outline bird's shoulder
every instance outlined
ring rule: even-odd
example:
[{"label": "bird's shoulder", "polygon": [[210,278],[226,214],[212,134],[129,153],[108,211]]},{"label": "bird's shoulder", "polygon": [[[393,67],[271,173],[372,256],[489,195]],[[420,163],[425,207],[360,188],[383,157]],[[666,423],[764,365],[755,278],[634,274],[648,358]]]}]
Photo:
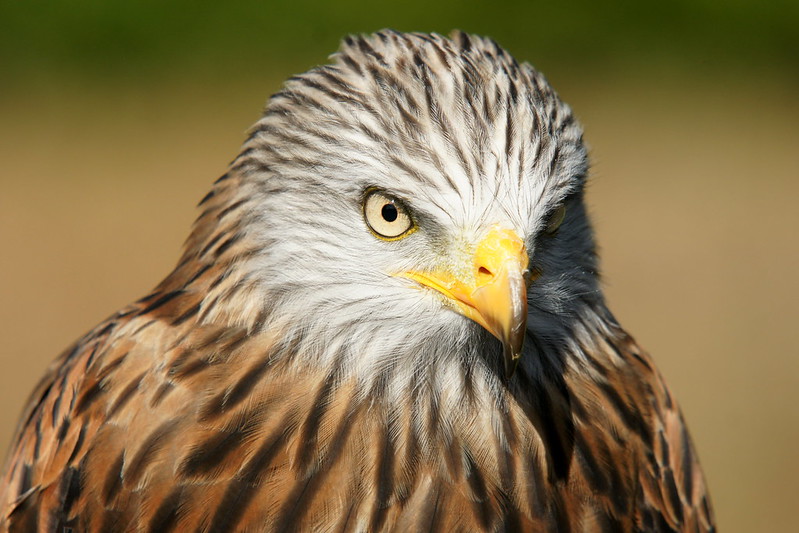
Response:
[{"label": "bird's shoulder", "polygon": [[[50,365],[30,396],[24,407],[5,462],[4,477],[0,482],[0,530],[35,525],[46,518],[56,521],[48,526],[56,527],[61,517],[69,516],[71,508],[86,499],[81,487],[93,485],[113,492],[113,475],[102,480],[88,479],[121,467],[124,452],[167,418],[185,409],[186,390],[171,394],[177,388],[171,378],[192,373],[191,362],[185,354],[198,346],[215,342],[224,336],[217,328],[194,328],[186,319],[195,299],[179,291],[157,291],[118,311],[91,330],[58,356]],[[39,513],[42,509],[64,511],[57,513]],[[194,372],[200,366],[194,361]]]},{"label": "bird's shoulder", "polygon": [[629,335],[622,332],[612,345],[613,358],[618,358],[617,371],[607,377],[614,394],[607,394],[605,406],[620,413],[629,429],[630,445],[637,444],[640,448],[636,462],[637,484],[635,510],[637,528],[643,531],[714,531],[714,520],[705,480],[683,414],[663,376],[648,353]]}]

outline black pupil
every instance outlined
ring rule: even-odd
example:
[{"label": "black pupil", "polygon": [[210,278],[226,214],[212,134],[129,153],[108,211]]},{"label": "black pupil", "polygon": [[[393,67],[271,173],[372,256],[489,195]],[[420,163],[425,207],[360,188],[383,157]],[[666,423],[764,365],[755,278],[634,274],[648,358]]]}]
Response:
[{"label": "black pupil", "polygon": [[393,203],[387,203],[382,207],[381,212],[382,217],[388,222],[393,222],[398,218],[398,213],[397,209]]}]

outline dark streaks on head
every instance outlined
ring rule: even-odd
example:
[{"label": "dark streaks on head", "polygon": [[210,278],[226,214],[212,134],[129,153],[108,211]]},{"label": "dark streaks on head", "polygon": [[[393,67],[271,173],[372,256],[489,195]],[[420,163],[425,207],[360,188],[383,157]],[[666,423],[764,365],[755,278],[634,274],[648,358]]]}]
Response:
[{"label": "dark streaks on head", "polygon": [[366,40],[362,38],[358,38],[357,43],[359,49],[366,55],[370,56],[375,59],[380,66],[384,68],[390,68],[383,55],[373,49]]},{"label": "dark streaks on head", "polygon": [[207,242],[198,255],[200,257],[205,257],[214,247],[219,241],[221,239],[225,236],[225,232],[218,232]]},{"label": "dark streaks on head", "polygon": [[218,184],[223,182],[224,181],[228,180],[231,176],[231,174],[226,172],[226,173],[219,177],[214,183],[214,184]]},{"label": "dark streaks on head", "polygon": [[207,292],[213,290],[223,282],[229,278],[229,276],[233,273],[232,269],[225,269],[211,282],[207,288]]},{"label": "dark streaks on head", "polygon": [[194,274],[185,282],[184,288],[192,285],[196,281],[211,268],[211,263],[207,263],[199,267]]},{"label": "dark streaks on head", "polygon": [[[357,98],[352,93],[355,91],[350,90],[350,94],[346,94],[337,90],[325,84],[313,79],[308,76],[302,76],[292,79],[309,89],[314,90],[325,96],[335,102],[345,102],[353,106],[364,109],[363,98]],[[332,113],[334,109],[326,108]]]},{"label": "dark streaks on head", "polygon": [[351,69],[358,74],[362,74],[363,72],[360,64],[349,55],[345,53],[340,52],[337,56],[339,59]]},{"label": "dark streaks on head", "polygon": [[216,257],[221,257],[224,253],[241,239],[242,235],[241,233],[237,232],[228,237],[225,241],[221,243],[214,253],[215,253]]},{"label": "dark streaks on head", "polygon": [[338,90],[346,92],[346,93],[362,95],[358,92],[354,86],[341,77],[337,75],[337,71],[331,66],[326,67],[320,67],[317,71],[318,74],[333,86],[338,88]]},{"label": "dark streaks on head", "polygon": [[197,205],[197,207],[201,207],[202,206],[212,198],[214,197],[216,193],[216,189],[211,189],[200,201]]}]

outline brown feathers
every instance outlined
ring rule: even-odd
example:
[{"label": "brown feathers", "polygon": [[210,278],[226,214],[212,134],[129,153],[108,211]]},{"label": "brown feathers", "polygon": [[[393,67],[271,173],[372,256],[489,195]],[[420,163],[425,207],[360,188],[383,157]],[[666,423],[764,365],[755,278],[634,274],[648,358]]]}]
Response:
[{"label": "brown feathers", "polygon": [[[503,406],[478,405],[463,395],[464,416],[482,416],[483,424],[447,427],[432,405],[421,406],[432,421],[413,420],[411,411],[384,404],[380,398],[359,397],[357,386],[308,369],[299,374],[269,359],[274,340],[268,334],[244,336],[234,330],[190,324],[181,329],[131,309],[98,328],[62,357],[40,388],[18,438],[5,480],[5,524],[12,532],[32,524],[49,531],[61,526],[92,530],[310,530],[417,530],[434,524],[436,530],[708,531],[712,522],[701,475],[681,418],[661,380],[644,354],[623,333],[604,344],[608,351],[593,354],[604,379],[600,384],[569,371],[560,384],[532,383],[503,394]],[[475,438],[475,430],[494,438]]]},{"label": "brown feathers", "polygon": [[[456,33],[451,41],[435,35],[384,33],[346,40],[333,65],[295,78],[273,101],[239,157],[200,204],[202,210],[175,270],[150,294],[101,323],[56,360],[29,399],[0,480],[0,531],[559,531],[714,531],[713,519],[702,474],[681,414],[652,361],[613,320],[598,289],[593,241],[582,203],[585,149],[571,113],[533,68],[518,63],[491,41]],[[392,275],[401,268],[434,269],[474,250],[474,240],[493,224],[502,224],[524,237],[535,278],[526,295],[529,306],[524,352],[515,375],[505,378],[499,342],[433,294]],[[362,197],[368,186],[395,192],[419,229],[399,242],[376,239],[363,222]],[[550,214],[560,209],[566,213],[558,231],[543,232]]]}]

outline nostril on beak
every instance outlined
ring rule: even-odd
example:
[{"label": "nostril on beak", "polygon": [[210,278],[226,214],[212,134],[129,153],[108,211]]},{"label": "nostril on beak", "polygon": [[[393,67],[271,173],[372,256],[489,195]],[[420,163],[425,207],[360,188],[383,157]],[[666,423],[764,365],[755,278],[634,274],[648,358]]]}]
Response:
[{"label": "nostril on beak", "polygon": [[480,266],[477,273],[477,278],[478,283],[484,283],[490,281],[495,275],[487,268],[483,266]]}]

